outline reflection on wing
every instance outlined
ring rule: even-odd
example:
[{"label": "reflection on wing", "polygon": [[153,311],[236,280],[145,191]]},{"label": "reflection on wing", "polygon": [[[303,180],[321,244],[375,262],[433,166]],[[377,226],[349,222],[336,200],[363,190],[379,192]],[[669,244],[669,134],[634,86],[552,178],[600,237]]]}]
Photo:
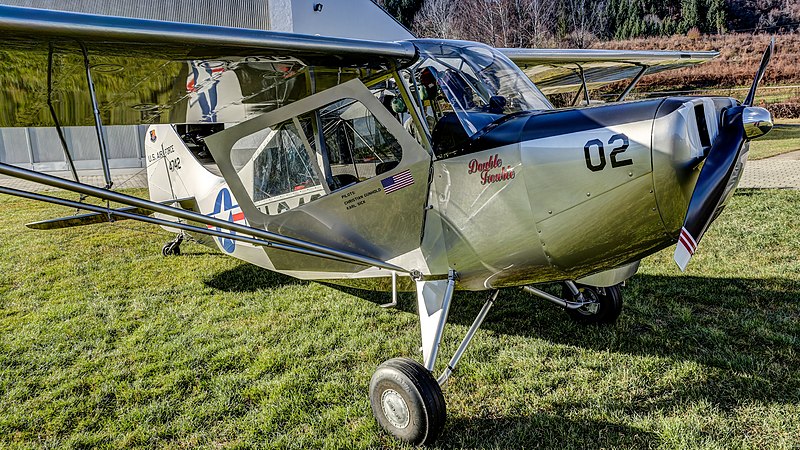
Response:
[{"label": "reflection on wing", "polygon": [[62,126],[93,124],[84,68],[83,49],[88,53],[104,124],[239,122],[254,114],[271,110],[328,87],[351,79],[380,73],[395,65],[402,67],[413,61],[416,53],[413,44],[406,42],[393,43],[303,35],[265,31],[62,12],[0,5],[0,31],[3,35],[0,54],[4,69],[0,76],[0,126],[53,126],[47,105],[48,71],[52,73],[53,102]]},{"label": "reflection on wing", "polygon": [[578,68],[583,68],[588,88],[593,89],[617,81],[633,78],[646,66],[648,74],[701,63],[717,56],[718,52],[639,51],[595,50],[571,49],[508,49],[500,49],[510,59],[518,65],[545,94],[572,92],[582,86]]}]

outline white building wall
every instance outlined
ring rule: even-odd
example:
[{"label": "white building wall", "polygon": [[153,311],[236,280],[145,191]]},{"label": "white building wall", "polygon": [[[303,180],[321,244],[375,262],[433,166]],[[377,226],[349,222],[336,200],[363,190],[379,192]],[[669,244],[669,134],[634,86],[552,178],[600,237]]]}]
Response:
[{"label": "white building wall", "polygon": [[159,0],[0,0],[0,4],[94,14],[147,19],[259,29],[269,30],[269,0],[175,0],[171,1]]},{"label": "white building wall", "polygon": [[[292,31],[296,33],[376,40],[393,41],[411,39],[415,37],[393,18],[370,0],[292,0]],[[272,0],[271,4],[288,2],[290,0]],[[315,5],[322,5],[320,12],[314,10]]]}]

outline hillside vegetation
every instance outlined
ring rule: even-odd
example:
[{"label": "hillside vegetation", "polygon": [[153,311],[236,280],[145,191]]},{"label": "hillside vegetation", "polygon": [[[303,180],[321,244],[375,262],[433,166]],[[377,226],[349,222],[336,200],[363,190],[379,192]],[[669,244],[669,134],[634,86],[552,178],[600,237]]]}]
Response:
[{"label": "hillside vegetation", "polygon": [[[643,77],[638,86],[638,92],[672,92],[692,94],[708,93],[732,96],[742,98],[751,84],[758,65],[771,36],[767,34],[728,33],[723,35],[675,36],[664,38],[643,38],[621,41],[597,42],[592,48],[644,50],[680,50],[719,51],[721,56],[703,64],[659,73]],[[775,53],[769,65],[757,97],[758,103],[765,105],[778,117],[800,117],[800,73],[797,69],[797,62],[800,57],[800,32],[776,35]]]},{"label": "hillside vegetation", "polygon": [[[600,2],[580,0],[374,0],[420,37],[435,37],[483,42],[496,47],[645,49],[678,50],[712,50],[720,52],[720,57],[703,65],[656,74],[642,79],[634,96],[670,94],[722,95],[743,98],[752,80],[762,54],[771,35],[777,36],[776,52],[759,92],[758,103],[768,106],[777,118],[800,118],[800,76],[795,67],[800,50],[800,2],[789,0],[610,0]],[[594,93],[596,98],[620,92],[625,86],[621,83]]]},{"label": "hillside vegetation", "polygon": [[419,36],[474,40],[501,47],[523,47],[564,46],[587,47],[596,41],[617,40],[645,37],[661,37],[688,34],[716,34],[761,31],[778,33],[796,30],[800,24],[800,2],[789,0],[606,0],[600,2],[586,0],[374,0]]}]

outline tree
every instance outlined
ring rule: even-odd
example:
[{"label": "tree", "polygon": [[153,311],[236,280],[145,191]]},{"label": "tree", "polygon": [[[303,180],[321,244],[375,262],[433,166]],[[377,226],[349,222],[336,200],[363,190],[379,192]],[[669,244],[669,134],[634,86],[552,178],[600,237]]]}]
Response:
[{"label": "tree", "polygon": [[413,31],[417,36],[424,37],[431,37],[452,39],[457,37],[455,26],[455,15],[457,3],[450,0],[426,0],[414,18]]},{"label": "tree", "polygon": [[567,0],[565,5],[569,19],[568,24],[571,30],[569,34],[571,44],[578,48],[586,48],[595,40],[600,29],[600,24],[606,22],[606,7],[604,2],[598,2],[590,0]]},{"label": "tree", "polygon": [[401,24],[410,29],[412,28],[414,17],[420,9],[424,0],[373,0],[398,20]]}]

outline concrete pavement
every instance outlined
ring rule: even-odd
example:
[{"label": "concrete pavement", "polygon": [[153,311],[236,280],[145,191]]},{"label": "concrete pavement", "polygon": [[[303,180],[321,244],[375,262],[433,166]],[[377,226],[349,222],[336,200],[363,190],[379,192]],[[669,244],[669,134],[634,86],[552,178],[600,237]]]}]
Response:
[{"label": "concrete pavement", "polygon": [[[137,188],[148,188],[146,168],[134,168],[132,169],[111,169],[111,176],[114,190]],[[14,178],[5,176],[0,176],[0,186],[23,190],[39,192],[46,191],[56,191],[57,189],[44,185]],[[102,171],[98,170],[91,170],[87,171],[78,171],[80,181],[91,185],[101,187],[105,186],[105,181]],[[69,180],[73,180],[71,172],[50,172],[49,174],[55,176],[64,178]]]},{"label": "concrete pavement", "polygon": [[740,182],[739,187],[744,188],[777,188],[800,189],[800,151],[796,151],[764,159],[751,161],[746,164],[744,173]]}]

